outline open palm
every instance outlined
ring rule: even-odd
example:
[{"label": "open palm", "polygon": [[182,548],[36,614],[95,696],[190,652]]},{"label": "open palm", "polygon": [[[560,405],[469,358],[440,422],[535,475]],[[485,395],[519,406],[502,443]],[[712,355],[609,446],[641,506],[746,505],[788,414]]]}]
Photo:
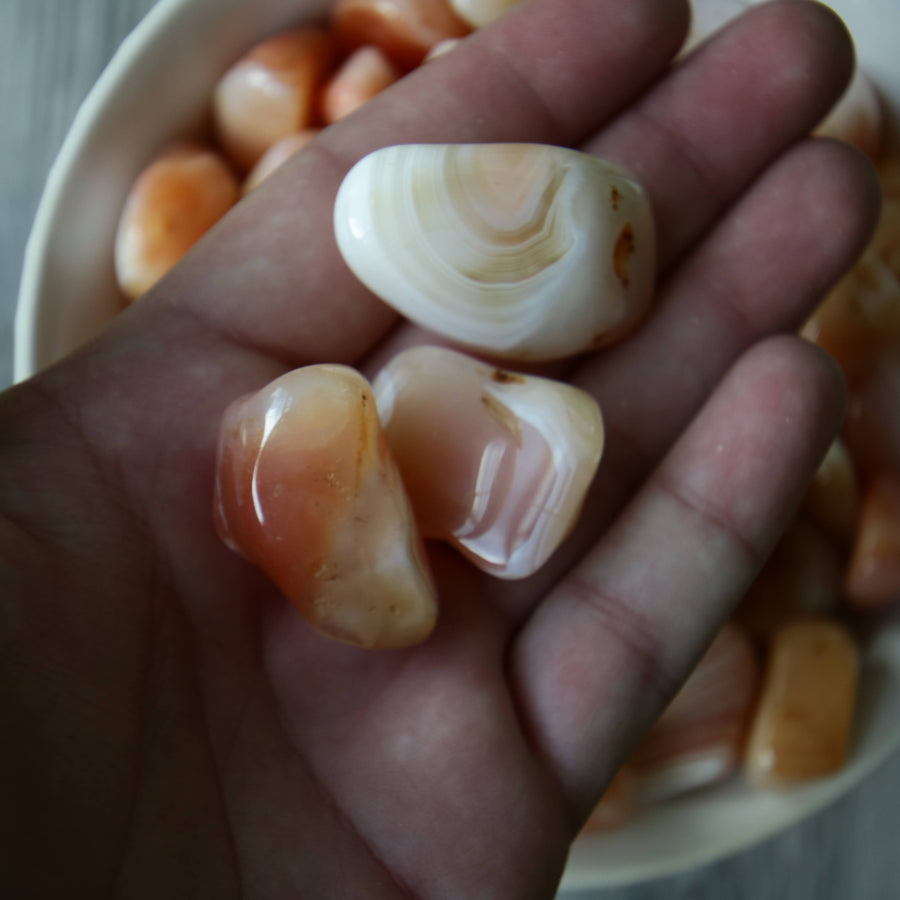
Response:
[{"label": "open palm", "polygon": [[[5,721],[0,749],[0,867],[15,896],[530,898],[553,896],[571,840],[618,763],[666,702],[742,592],[784,525],[841,418],[840,375],[819,352],[789,336],[866,240],[877,206],[877,187],[865,163],[845,146],[803,138],[839,94],[853,62],[846,34],[826,10],[803,2],[762,6],[681,65],[670,66],[686,28],[686,6],[676,0],[551,0],[530,3],[402,82],[324,135],[222,222],[157,289],[120,317],[93,346],[0,398],[0,694]],[[356,283],[337,255],[329,225],[334,192],[351,163],[377,146],[414,141],[535,141],[582,147],[631,167],[651,193],[659,229],[661,280],[655,311],[634,337],[564,373],[597,396],[606,416],[607,454],[576,532],[542,572],[519,584],[491,581],[443,547],[429,547],[439,586],[442,617],[432,638],[411,650],[372,653],[319,637],[261,575],[225,550],[212,532],[210,511],[217,421],[228,402],[300,364],[334,360],[369,369],[397,347],[423,338]]]}]

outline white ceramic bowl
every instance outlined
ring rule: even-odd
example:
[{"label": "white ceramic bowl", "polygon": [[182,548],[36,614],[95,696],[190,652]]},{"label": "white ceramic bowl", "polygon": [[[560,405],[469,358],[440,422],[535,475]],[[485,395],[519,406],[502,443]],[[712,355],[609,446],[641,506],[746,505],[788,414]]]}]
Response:
[{"label": "white ceramic bowl", "polygon": [[[331,0],[161,0],[117,52],[81,108],[52,169],[28,243],[16,321],[15,374],[17,381],[52,363],[96,332],[121,306],[113,275],[113,237],[125,194],[150,155],[166,140],[195,130],[202,121],[216,77],[255,40],[301,17],[321,17]],[[865,653],[864,687],[851,763],[839,776],[776,796],[755,791],[739,780],[651,809],[620,831],[578,840],[562,886],[574,888],[629,884],[683,871],[748,847],[820,809],[854,786],[900,747],[900,617],[881,631]],[[891,104],[894,140],[900,108],[900,59],[895,38],[900,32],[900,5],[894,0],[833,0],[856,37],[862,63]]]}]

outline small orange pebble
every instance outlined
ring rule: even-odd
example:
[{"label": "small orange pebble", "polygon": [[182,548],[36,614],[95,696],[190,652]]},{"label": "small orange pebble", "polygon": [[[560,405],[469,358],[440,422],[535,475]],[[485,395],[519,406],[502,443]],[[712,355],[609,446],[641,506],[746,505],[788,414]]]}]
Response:
[{"label": "small orange pebble", "polygon": [[839,437],[832,442],[809,487],[803,501],[804,511],[825,528],[829,533],[845,542],[849,541],[853,536],[858,518],[860,502],[860,491],[854,462],[844,442]]},{"label": "small orange pebble", "polygon": [[739,768],[744,748],[744,741],[758,685],[758,664],[752,644],[742,629],[728,622],[721,630],[686,682],[628,761],[635,785],[635,791],[641,803],[661,801],[721,780]]},{"label": "small orange pebble", "polygon": [[835,773],[843,766],[847,758],[859,679],[859,652],[849,632],[835,620],[822,617],[792,621],[781,626],[774,637],[759,705],[752,725],[745,762],[748,777],[757,785],[769,788],[782,787]]},{"label": "small orange pebble", "polygon": [[482,28],[499,18],[523,0],[449,0],[451,8],[461,19],[474,29]]},{"label": "small orange pebble", "polygon": [[334,28],[340,44],[349,49],[370,45],[378,46],[400,69],[409,70],[419,65],[433,46],[446,39],[463,37],[472,30],[452,10],[446,0],[336,0],[333,11]]},{"label": "small orange pebble", "polygon": [[850,84],[826,117],[814,131],[817,136],[835,138],[852,144],[874,160],[878,158],[882,146],[883,126],[883,114],[881,102],[877,90],[871,81],[858,66]]},{"label": "small orange pebble", "polygon": [[380,49],[373,46],[365,46],[360,48],[353,53],[323,87],[320,99],[322,115],[325,122],[330,124],[348,115],[397,80],[400,74],[390,61]]},{"label": "small orange pebble", "polygon": [[398,648],[422,642],[434,628],[437,613],[436,594],[413,515],[397,467],[387,449],[370,386],[358,372],[343,365],[311,365],[285,374],[255,394],[231,404],[223,417],[218,452],[214,514],[216,530],[226,544],[265,572],[314,628],[338,640],[363,647]]},{"label": "small orange pebble", "polygon": [[586,832],[608,831],[621,826],[631,819],[636,808],[633,773],[627,762],[617,772],[591,813],[582,830]]},{"label": "small orange pebble", "polygon": [[319,134],[319,129],[305,129],[302,131],[290,134],[273,144],[261,157],[245,179],[242,190],[244,197],[252,192],[267,178],[299,150],[311,142]]},{"label": "small orange pebble", "polygon": [[141,296],[175,265],[181,258],[239,199],[240,191],[237,178],[225,161],[209,148],[187,142],[176,145],[164,152],[140,173],[128,195],[117,229],[114,252],[116,277],[121,290],[130,301]]},{"label": "small orange pebble", "polygon": [[865,493],[856,540],[846,577],[847,600],[856,607],[867,608],[883,607],[900,601],[900,477],[886,473],[872,481]]},{"label": "small orange pebble", "polygon": [[333,63],[334,51],[331,35],[322,28],[304,26],[280,33],[258,44],[228,69],[215,88],[213,99],[214,120],[222,146],[233,161],[245,171],[250,169],[270,147],[284,137],[312,125],[317,92]]},{"label": "small orange pebble", "polygon": [[789,527],[737,608],[735,617],[757,641],[767,642],[775,631],[786,619],[805,614],[827,613],[836,609],[840,601],[842,563],[837,548],[828,537],[812,523],[798,520]]}]

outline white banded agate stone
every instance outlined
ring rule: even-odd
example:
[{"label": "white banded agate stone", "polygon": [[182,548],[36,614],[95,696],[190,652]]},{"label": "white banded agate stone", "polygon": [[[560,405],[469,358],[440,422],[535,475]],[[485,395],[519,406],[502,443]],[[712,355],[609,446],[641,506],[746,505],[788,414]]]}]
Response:
[{"label": "white banded agate stone", "polygon": [[603,452],[604,432],[600,410],[591,395],[567,384],[508,372],[454,351],[421,345],[398,354],[377,375],[372,385],[388,443],[401,472],[423,536],[449,542],[481,569],[503,579],[527,577],[543,565],[574,525]]},{"label": "white banded agate stone", "polygon": [[336,242],[348,266],[369,289],[410,320],[461,345],[504,358],[531,360],[565,357],[612,342],[634,327],[650,305],[654,282],[655,240],[651,208],[644,190],[621,167],[567,148],[529,144],[466,144],[458,145],[402,145],[380,149],[360,160],[346,176],[335,199]]},{"label": "white banded agate stone", "polygon": [[393,648],[413,645],[427,638],[435,623],[437,611],[435,591],[401,477],[386,445],[370,386],[357,371],[340,365],[315,365],[284,374],[257,393],[232,404],[223,418],[218,454],[214,516],[218,534],[234,550],[261,568],[316,629],[338,640],[365,647]]}]

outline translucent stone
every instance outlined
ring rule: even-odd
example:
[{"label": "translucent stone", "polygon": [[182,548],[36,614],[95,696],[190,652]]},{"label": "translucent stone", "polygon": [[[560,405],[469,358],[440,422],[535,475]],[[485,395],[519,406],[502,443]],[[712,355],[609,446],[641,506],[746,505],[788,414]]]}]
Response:
[{"label": "translucent stone", "polygon": [[768,642],[778,627],[787,620],[803,614],[830,613],[840,604],[842,585],[842,558],[838,548],[826,534],[813,524],[800,520],[789,527],[736,610],[735,617],[753,637],[762,642]]},{"label": "translucent stone", "polygon": [[372,291],[414,322],[463,345],[508,359],[545,359],[562,357],[607,344],[633,328],[648,309],[654,285],[654,229],[649,201],[641,187],[623,169],[589,155],[565,148],[528,144],[479,144],[471,145],[408,145],[383,148],[360,160],[347,175],[338,192],[335,209],[336,241],[347,264]]},{"label": "translucent stone", "polygon": [[749,638],[739,627],[729,623],[724,626],[681,689],[629,760],[635,782],[637,795],[642,803],[656,802],[720,781],[739,768],[743,756],[744,744],[758,684],[758,663]]},{"label": "translucent stone", "polygon": [[320,100],[322,115],[326,123],[332,123],[348,115],[396,81],[400,74],[391,62],[378,47],[367,46],[359,49],[352,54],[331,77],[322,89]]},{"label": "translucent stone", "polygon": [[336,639],[361,646],[387,648],[408,646],[426,639],[436,620],[435,592],[401,478],[385,442],[370,387],[360,373],[340,365],[318,365],[291,371],[250,397],[238,401],[227,410],[222,423],[217,469],[215,515],[217,530],[227,544],[265,572],[316,629]]},{"label": "translucent stone", "polygon": [[777,788],[836,773],[844,764],[848,753],[855,707],[859,674],[859,655],[853,639],[844,627],[834,620],[820,618],[794,621],[783,625],[775,636],[770,653],[762,693],[751,730],[745,764],[748,777],[759,786]]},{"label": "translucent stone", "polygon": [[858,607],[870,608],[887,606],[900,601],[900,479],[895,475],[883,475],[871,483],[865,492],[857,535],[846,577],[847,601]]},{"label": "translucent stone", "polygon": [[333,11],[334,28],[341,46],[353,48],[369,45],[377,46],[396,64],[406,71],[419,65],[433,46],[445,39],[465,36],[471,28],[455,14],[446,0],[335,0]]},{"label": "translucent stone", "polygon": [[245,196],[254,190],[297,152],[309,144],[319,134],[319,129],[310,128],[290,134],[279,140],[269,148],[257,162],[244,181],[243,192]]},{"label": "translucent stone", "polygon": [[182,257],[239,199],[240,191],[238,180],[225,161],[211,149],[191,143],[180,143],[163,153],[141,172],[130,190],[118,226],[115,243],[115,267],[118,284],[127,298],[136,299],[148,290],[179,261]]},{"label": "translucent stone", "polygon": [[523,0],[449,0],[451,7],[458,16],[474,29],[484,27],[499,18]]},{"label": "translucent stone", "polygon": [[604,448],[602,418],[596,402],[585,392],[560,382],[511,373],[450,350],[422,346],[399,353],[375,378],[373,388],[388,442],[401,472],[423,535],[451,543],[479,567],[501,578],[523,578],[539,569],[573,527]]},{"label": "translucent stone", "polygon": [[215,89],[213,100],[214,117],[219,138],[228,155],[244,170],[250,170],[267,150],[280,139],[312,125],[317,92],[332,63],[334,54],[331,35],[322,28],[300,27],[281,33],[258,44],[242,57],[223,75]]},{"label": "translucent stone", "polygon": [[803,501],[803,510],[843,543],[849,541],[854,534],[859,514],[860,496],[858,480],[853,460],[844,442],[839,438],[832,442],[809,487]]}]

